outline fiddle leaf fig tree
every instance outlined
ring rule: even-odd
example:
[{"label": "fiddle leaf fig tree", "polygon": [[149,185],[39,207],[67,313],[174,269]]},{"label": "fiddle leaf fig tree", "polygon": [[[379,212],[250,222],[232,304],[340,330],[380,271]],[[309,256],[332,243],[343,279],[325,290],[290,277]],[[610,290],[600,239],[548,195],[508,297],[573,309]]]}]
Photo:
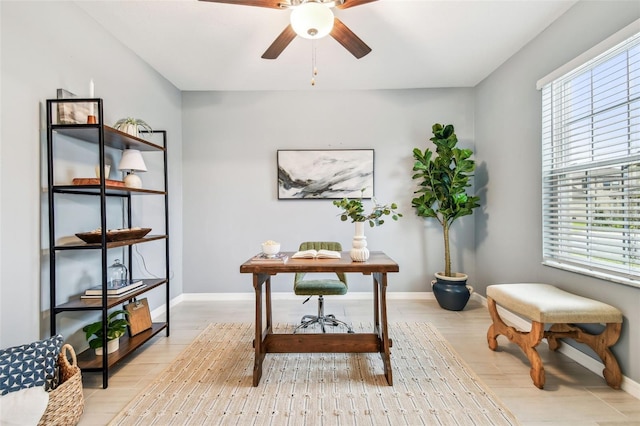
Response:
[{"label": "fiddle leaf fig tree", "polygon": [[412,204],[418,216],[428,218],[435,218],[443,228],[445,263],[444,276],[452,277],[451,264],[449,230],[454,221],[461,217],[472,214],[474,208],[479,207],[479,197],[467,194],[467,188],[471,186],[470,179],[475,168],[475,161],[470,158],[473,153],[471,149],[462,149],[456,147],[458,141],[453,125],[434,124],[432,128],[433,135],[430,139],[436,147],[435,154],[427,147],[424,152],[414,147],[413,154],[415,161],[413,168],[414,174],[412,178],[418,181],[419,187],[414,193],[418,195],[412,199]]}]

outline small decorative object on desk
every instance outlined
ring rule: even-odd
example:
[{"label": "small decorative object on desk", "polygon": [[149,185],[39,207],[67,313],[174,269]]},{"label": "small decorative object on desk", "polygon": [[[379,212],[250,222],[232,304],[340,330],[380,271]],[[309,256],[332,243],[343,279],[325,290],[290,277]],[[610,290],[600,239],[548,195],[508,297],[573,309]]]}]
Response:
[{"label": "small decorative object on desk", "polygon": [[341,259],[341,253],[337,251],[323,249],[317,250],[310,249],[310,250],[299,251],[292,255],[292,259],[304,258],[327,259]]},{"label": "small decorative object on desk", "polygon": [[261,244],[262,248],[262,253],[268,257],[270,256],[272,257],[279,253],[281,245],[279,243],[272,240],[267,240]]},{"label": "small decorative object on desk", "polygon": [[288,255],[284,253],[278,253],[274,255],[267,255],[263,253],[256,254],[251,260],[252,263],[286,263],[288,259]]}]

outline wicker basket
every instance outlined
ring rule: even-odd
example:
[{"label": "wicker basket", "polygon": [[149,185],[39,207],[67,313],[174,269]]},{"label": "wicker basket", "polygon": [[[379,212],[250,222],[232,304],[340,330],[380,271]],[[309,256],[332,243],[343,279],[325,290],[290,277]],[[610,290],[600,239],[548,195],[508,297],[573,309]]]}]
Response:
[{"label": "wicker basket", "polygon": [[[49,402],[45,411],[37,426],[52,425],[76,425],[79,421],[84,409],[84,401],[81,371],[77,364],[76,354],[72,346],[66,343],[62,348],[58,357],[59,385],[49,393]],[[73,361],[70,363],[67,357],[68,351]]]}]

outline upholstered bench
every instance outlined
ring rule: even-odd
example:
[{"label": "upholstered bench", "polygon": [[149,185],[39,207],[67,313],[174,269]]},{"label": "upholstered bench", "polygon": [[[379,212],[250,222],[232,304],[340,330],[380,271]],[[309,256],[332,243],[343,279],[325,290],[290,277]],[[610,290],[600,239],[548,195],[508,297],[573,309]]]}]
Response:
[{"label": "upholstered bench", "polygon": [[[570,338],[587,345],[595,351],[604,363],[603,375],[608,385],[616,390],[620,388],[622,376],[617,360],[609,348],[619,340],[622,324],[622,313],[617,309],[607,304],[567,292],[549,284],[532,283],[504,284],[491,285],[487,287],[488,308],[493,322],[486,333],[490,350],[497,350],[497,336],[503,335],[520,347],[528,358],[531,365],[530,375],[535,385],[542,390],[545,383],[545,374],[541,359],[535,348],[546,337],[550,350],[556,350],[559,346],[558,338]],[[496,304],[532,321],[530,332],[520,331],[511,326],[506,325],[498,314]],[[586,324],[596,323],[607,324],[600,334],[590,334],[574,324]],[[551,327],[545,331],[544,323],[552,323]]]}]

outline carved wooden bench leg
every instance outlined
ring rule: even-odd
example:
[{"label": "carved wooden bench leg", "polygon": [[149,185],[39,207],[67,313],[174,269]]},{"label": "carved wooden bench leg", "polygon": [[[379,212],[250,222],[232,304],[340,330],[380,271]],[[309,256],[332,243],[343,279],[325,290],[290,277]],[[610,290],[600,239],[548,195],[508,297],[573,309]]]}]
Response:
[{"label": "carved wooden bench leg", "polygon": [[610,349],[619,339],[622,327],[622,323],[607,323],[605,328],[600,334],[594,335],[586,332],[580,328],[569,324],[553,324],[549,330],[545,334],[549,344],[549,349],[556,350],[559,346],[558,338],[571,338],[578,342],[586,344],[595,351],[603,362],[605,367],[603,371],[603,375],[608,385],[615,389],[620,389],[622,380],[622,374],[617,360]]},{"label": "carved wooden bench leg", "polygon": [[516,343],[523,351],[531,364],[530,375],[535,386],[542,389],[545,383],[545,373],[541,359],[535,348],[541,341],[544,336],[544,324],[533,320],[530,332],[523,332],[505,324],[499,315],[495,301],[489,297],[487,299],[489,312],[492,319],[492,324],[489,328],[487,334],[488,345],[491,350],[497,350],[497,336],[502,334],[512,342]]}]

